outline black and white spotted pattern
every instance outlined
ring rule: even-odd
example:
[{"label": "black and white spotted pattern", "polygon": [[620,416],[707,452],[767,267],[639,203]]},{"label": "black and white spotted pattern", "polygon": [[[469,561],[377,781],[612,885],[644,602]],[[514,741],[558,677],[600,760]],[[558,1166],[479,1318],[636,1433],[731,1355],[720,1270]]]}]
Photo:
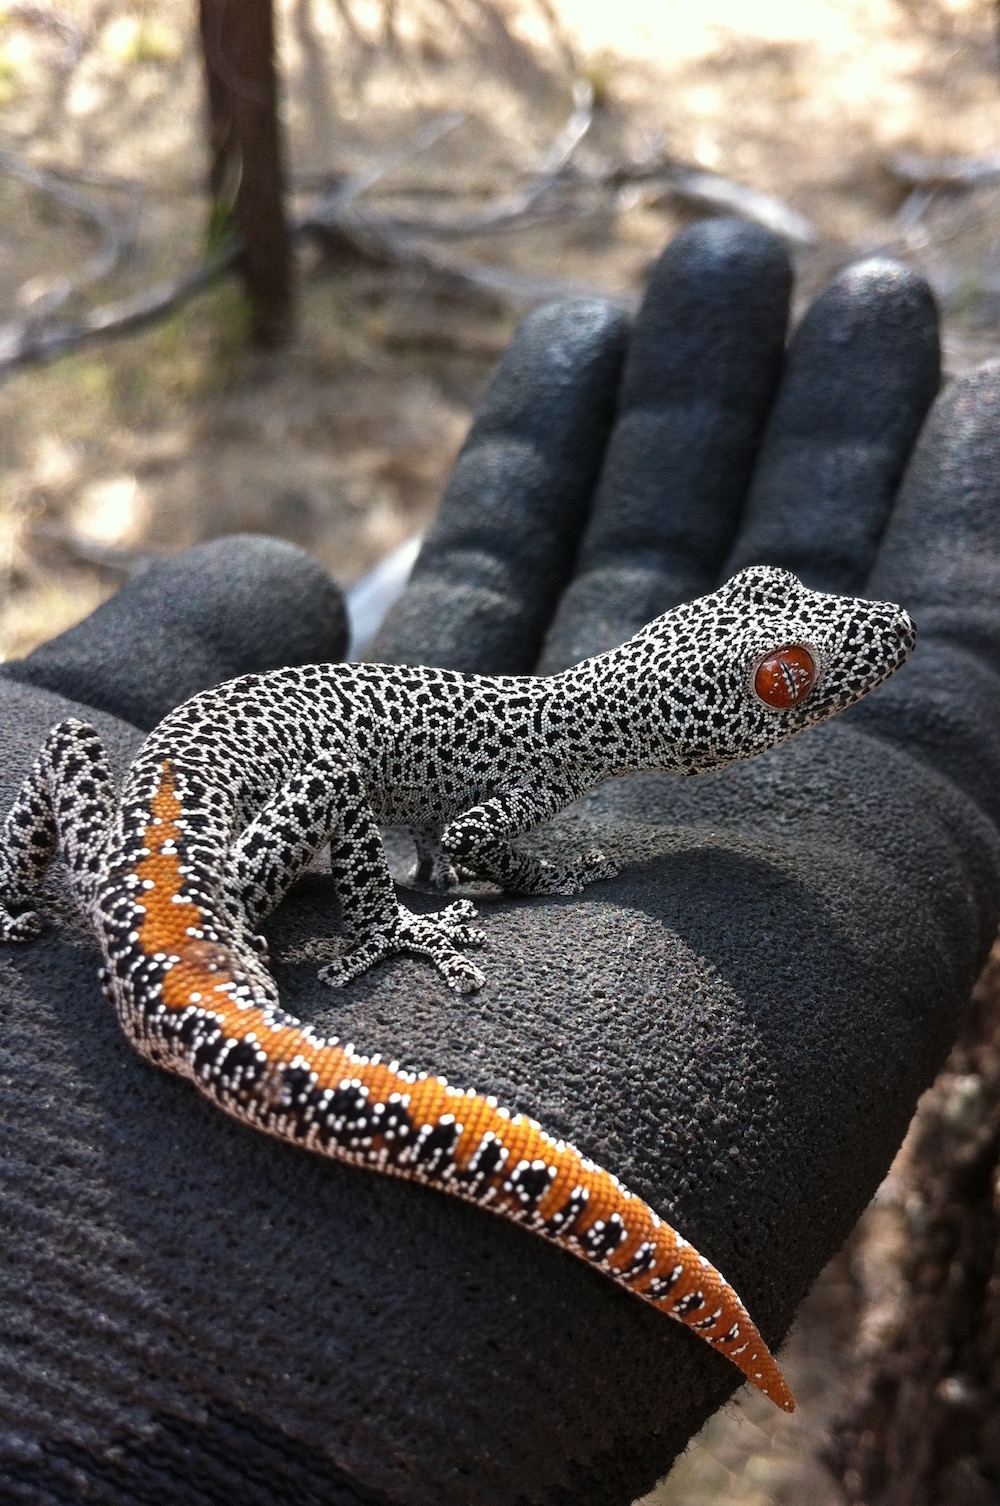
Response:
[{"label": "black and white spotted pattern", "polygon": [[224,1110],[254,1127],[321,1154],[440,1188],[530,1228],[693,1330],[786,1411],[795,1405],[780,1371],[740,1299],[724,1277],[654,1210],[566,1141],[492,1099],[321,1036],[282,1010],[257,928],[320,849],[327,847],[342,914],[342,950],[320,973],[339,986],[396,952],[427,958],[457,992],[479,988],[485,979],[464,951],[483,940],[471,902],[459,899],[431,915],[416,915],[396,900],[378,824],[406,825],[414,832],[422,871],[444,886],[460,868],[522,893],[572,893],[615,870],[598,851],[558,866],[516,848],[510,841],[608,777],[651,767],[691,775],[752,756],[857,701],[905,662],[915,638],[908,615],[892,605],[814,593],[784,571],[758,567],[743,572],[718,591],[661,617],[620,648],[550,678],[485,678],[426,668],[331,664],[243,677],[196,696],[167,717],[142,746],[117,802],[105,754],[94,729],[74,720],[55,727],[27,777],[0,834],[0,941],[30,941],[41,925],[31,907],[40,878],[58,850],[103,949],[102,983],[130,1039],[149,1059],[189,1079]]},{"label": "black and white spotted pattern", "polygon": [[[7,822],[0,848],[0,939],[26,938],[38,921],[8,912],[27,902],[59,839],[82,901],[101,931],[120,931],[133,898],[133,876],[153,793],[169,761],[183,810],[187,888],[213,918],[212,937],[253,958],[261,951],[256,928],[327,843],[342,916],[344,948],[320,973],[327,983],[340,986],[395,952],[428,958],[457,992],[477,989],[484,976],[462,949],[482,942],[469,901],[454,902],[433,915],[416,916],[397,901],[379,834],[380,823],[410,827],[424,874],[445,886],[459,866],[519,894],[572,893],[616,870],[599,852],[584,853],[572,864],[555,865],[517,850],[509,842],[610,776],[650,768],[694,775],[756,754],[855,703],[904,663],[916,638],[908,614],[891,604],[812,592],[786,571],[764,566],[746,569],[714,593],[668,612],[619,648],[551,677],[483,677],[436,669],[357,664],[316,665],[239,678],[197,695],[165,718],[140,750],[117,808],[103,751],[90,728],[51,738]],[[791,643],[807,646],[818,667],[818,680],[801,704],[777,711],[754,695],[754,669],[764,656]]]}]

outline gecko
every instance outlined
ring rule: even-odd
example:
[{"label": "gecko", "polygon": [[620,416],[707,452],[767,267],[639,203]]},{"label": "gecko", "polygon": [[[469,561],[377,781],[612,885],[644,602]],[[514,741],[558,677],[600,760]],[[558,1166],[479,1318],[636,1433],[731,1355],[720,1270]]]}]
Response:
[{"label": "gecko", "polygon": [[259,926],[326,846],[341,917],[340,949],[319,975],[338,988],[397,952],[427,959],[458,994],[481,988],[485,976],[465,952],[485,942],[472,901],[460,897],[432,913],[414,913],[396,898],[379,824],[409,827],[422,876],[443,890],[470,873],[517,894],[572,894],[619,871],[599,850],[553,863],[513,841],[606,779],[649,768],[691,776],[757,755],[857,702],[904,664],[916,641],[912,620],[895,604],[816,592],[783,569],[751,565],[713,592],[661,615],[622,645],[551,676],[483,676],[427,667],[335,662],[246,675],[199,693],[170,713],[141,745],[118,798],[105,750],[91,725],[72,718],[52,728],[0,831],[0,942],[27,942],[40,934],[37,885],[57,855],[104,954],[100,982],[130,1040],[147,1059],[189,1080],[227,1113],[266,1133],[341,1161],[424,1183],[511,1219],[562,1247],[696,1333],[785,1411],[795,1406],[780,1370],[738,1295],[716,1268],[620,1179],[524,1113],[511,1113],[495,1099],[318,1033],[282,1009]]}]

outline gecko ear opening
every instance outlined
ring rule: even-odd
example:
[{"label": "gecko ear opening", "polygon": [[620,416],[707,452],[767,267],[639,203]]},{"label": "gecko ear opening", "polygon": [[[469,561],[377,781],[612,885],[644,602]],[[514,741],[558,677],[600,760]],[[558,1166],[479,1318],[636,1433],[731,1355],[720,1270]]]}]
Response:
[{"label": "gecko ear opening", "polygon": [[784,710],[797,706],[806,698],[816,682],[818,669],[814,654],[802,644],[790,645],[771,651],[757,661],[752,681],[754,693],[760,701],[771,709]]}]

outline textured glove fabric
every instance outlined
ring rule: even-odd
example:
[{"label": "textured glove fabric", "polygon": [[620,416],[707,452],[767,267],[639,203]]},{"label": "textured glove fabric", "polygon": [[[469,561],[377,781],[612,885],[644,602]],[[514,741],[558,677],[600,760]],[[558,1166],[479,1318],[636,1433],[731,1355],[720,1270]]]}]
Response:
[{"label": "textured glove fabric", "polygon": [[418,556],[407,592],[393,608],[364,656],[371,662],[432,663],[459,671],[528,673],[534,669],[550,617],[570,576],[611,424],[629,327],[623,313],[598,300],[580,299],[541,309],[525,318],[476,415],[433,524]]},{"label": "textured glove fabric", "polygon": [[275,538],[242,534],[194,547],[174,558],[151,564],[80,624],[41,646],[24,659],[0,665],[1,674],[113,713],[148,731],[178,703],[208,686],[244,673],[341,658],[347,645],[347,621],[342,592],[321,565],[301,549]]},{"label": "textured glove fabric", "polygon": [[[620,434],[613,420],[625,341],[619,316],[590,303],[544,310],[513,345],[458,470],[491,450],[491,496],[506,499],[504,455],[511,456],[511,506],[552,505],[529,548],[456,480],[441,533],[461,548],[433,550],[380,642],[379,655],[493,670],[519,668],[546,638],[534,592],[555,616],[544,652],[553,667],[582,640],[566,560],[607,581],[597,638],[625,637],[638,594],[633,570],[681,600],[781,538],[784,564],[820,585],[865,578],[914,612],[922,637],[912,664],[856,711],[748,764],[692,781],[648,774],[604,786],[530,840],[553,857],[598,844],[625,864],[621,876],[574,897],[484,903],[486,988],[459,999],[415,959],[397,958],[333,995],[315,978],[334,919],[330,880],[310,873],[268,925],[274,969],[287,1008],[322,1028],[525,1110],[623,1178],[728,1275],[772,1345],[883,1176],[918,1097],[944,1056],[996,927],[1000,885],[997,827],[1000,480],[995,443],[1000,374],[990,370],[945,392],[924,430],[891,522],[892,492],[938,382],[934,306],[920,280],[881,261],[846,274],[812,313],[782,370],[778,359],[788,280],[778,243],[747,227],[710,225],[685,232],[656,274],[624,367]],[[436,1192],[327,1162],[250,1132],[133,1054],[98,993],[95,945],[67,910],[54,872],[45,937],[0,959],[0,1196],[0,1499],[34,1502],[345,1503],[415,1506],[624,1506],[651,1486],[740,1377],[688,1332],[532,1235]],[[0,778],[6,803],[47,728],[67,707],[45,690],[0,679]],[[697,415],[696,438],[726,430],[743,480],[735,498],[728,469],[679,462],[682,419],[660,419],[669,407]],[[149,640],[161,609],[137,585],[122,609],[133,643]],[[566,354],[562,403],[524,440],[526,416],[542,406],[557,350]],[[713,377],[691,330],[700,320],[740,378]],[[138,734],[105,718],[100,723],[121,769]],[[585,454],[556,501],[527,477],[554,472]],[[148,676],[168,698],[181,670],[155,661]],[[448,591],[462,559],[476,558],[473,592]],[[691,351],[693,391],[686,393],[675,349]]]},{"label": "textured glove fabric", "polygon": [[538,668],[546,673],[618,645],[655,616],[714,587],[729,547],[781,367],[791,287],[791,269],[783,245],[759,227],[720,219],[678,237],[661,258],[651,278],[623,374],[616,417],[574,576],[558,605]]}]

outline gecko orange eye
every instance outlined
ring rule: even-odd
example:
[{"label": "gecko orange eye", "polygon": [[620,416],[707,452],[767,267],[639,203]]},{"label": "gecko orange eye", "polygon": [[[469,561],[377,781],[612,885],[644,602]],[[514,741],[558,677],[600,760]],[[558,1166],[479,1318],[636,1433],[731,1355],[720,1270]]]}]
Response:
[{"label": "gecko orange eye", "polygon": [[803,645],[792,645],[771,652],[760,661],[755,672],[753,684],[756,695],[769,707],[781,710],[790,708],[800,703],[808,694],[816,680],[817,666],[812,654]]}]

